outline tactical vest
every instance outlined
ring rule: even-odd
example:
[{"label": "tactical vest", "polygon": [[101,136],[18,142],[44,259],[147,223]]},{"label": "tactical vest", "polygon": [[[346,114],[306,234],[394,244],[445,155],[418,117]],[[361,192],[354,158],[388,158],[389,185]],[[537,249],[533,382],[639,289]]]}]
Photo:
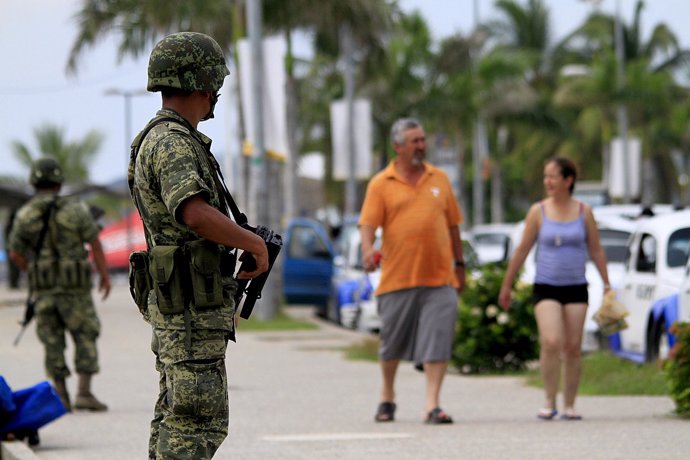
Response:
[{"label": "tactical vest", "polygon": [[60,253],[60,248],[56,236],[60,231],[55,217],[65,202],[59,198],[55,201],[54,208],[52,203],[46,211],[50,214],[45,222],[47,226],[45,239],[42,245],[50,249],[50,257],[40,256],[46,252],[40,248],[36,248],[40,253],[36,253],[34,260],[29,264],[28,277],[30,288],[38,292],[42,291],[59,289],[64,290],[90,290],[92,286],[91,273],[91,266],[85,255],[82,259],[67,258]]},{"label": "tactical vest", "polygon": [[[137,251],[130,254],[129,263],[129,284],[132,297],[142,313],[147,310],[150,292],[154,291],[159,311],[164,314],[181,314],[192,304],[197,310],[228,306],[232,300],[232,292],[223,279],[232,280],[235,268],[235,253],[208,240],[202,239],[187,242],[180,246],[170,245],[156,245],[144,224],[148,251]],[[132,143],[128,175],[128,181],[131,195],[137,209],[141,215],[134,182],[134,170],[140,146],[148,133],[160,123],[173,122],[184,126],[180,120],[169,117],[160,117],[151,121]]]}]

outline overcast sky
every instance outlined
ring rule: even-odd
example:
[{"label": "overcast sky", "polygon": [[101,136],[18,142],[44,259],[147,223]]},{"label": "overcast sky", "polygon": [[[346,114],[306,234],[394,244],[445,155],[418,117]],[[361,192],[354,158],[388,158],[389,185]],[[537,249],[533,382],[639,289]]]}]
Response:
[{"label": "overcast sky", "polygon": [[[69,51],[78,30],[73,19],[81,0],[5,0],[0,3],[0,60],[2,67],[0,74],[0,174],[27,174],[16,161],[10,149],[11,140],[20,140],[36,151],[33,130],[44,122],[64,127],[68,140],[80,138],[93,128],[102,131],[106,137],[102,150],[92,164],[91,177],[95,183],[105,183],[124,177],[130,139],[153,115],[160,105],[160,96],[152,94],[131,97],[131,133],[126,133],[124,96],[106,96],[108,89],[131,91],[145,89],[148,50],[138,60],[126,59],[118,64],[115,40],[110,39],[83,53],[78,76],[67,77],[64,70]],[[474,23],[474,3],[478,4],[480,21],[496,17],[492,0],[400,0],[403,9],[418,9],[428,21],[436,39],[458,32],[469,33]],[[679,37],[684,47],[690,48],[690,0],[648,0],[643,16],[643,28],[647,37],[653,25],[665,21]],[[236,150],[234,123],[229,109],[231,75],[226,81],[215,119],[201,124],[200,129],[214,139],[213,150],[217,155]],[[592,7],[581,0],[547,0],[556,39],[569,32],[587,16]],[[631,18],[635,0],[618,0],[622,15],[627,22]],[[615,10],[616,0],[602,0],[600,8],[608,13]]]}]

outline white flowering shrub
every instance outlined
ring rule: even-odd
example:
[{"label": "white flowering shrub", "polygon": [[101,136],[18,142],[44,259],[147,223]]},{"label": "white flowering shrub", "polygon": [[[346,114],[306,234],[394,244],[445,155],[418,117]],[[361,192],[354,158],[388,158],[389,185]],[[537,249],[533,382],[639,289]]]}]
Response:
[{"label": "white flowering shrub", "polygon": [[452,362],[462,373],[502,373],[523,370],[528,362],[538,358],[538,334],[531,297],[531,285],[516,283],[513,288],[513,304],[509,310],[505,311],[498,306],[498,296],[505,272],[506,264],[487,264],[467,279],[467,283],[459,304],[459,313],[453,353]]}]

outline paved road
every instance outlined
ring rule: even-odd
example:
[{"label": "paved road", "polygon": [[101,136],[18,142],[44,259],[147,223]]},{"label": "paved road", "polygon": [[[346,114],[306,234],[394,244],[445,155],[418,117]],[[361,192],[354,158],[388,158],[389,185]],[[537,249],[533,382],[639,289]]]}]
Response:
[{"label": "paved road", "polygon": [[[216,455],[217,459],[253,460],[354,459],[687,459],[690,451],[690,423],[670,415],[674,405],[668,397],[580,397],[578,407],[587,419],[580,422],[540,422],[534,416],[542,401],[541,390],[525,386],[521,378],[447,376],[443,396],[443,406],[457,421],[451,426],[429,426],[422,424],[424,377],[406,364],[399,371],[397,422],[377,425],[372,418],[378,399],[379,374],[376,363],[345,360],[341,350],[345,345],[364,339],[364,335],[319,322],[319,330],[298,332],[240,332],[238,342],[230,347],[228,366],[231,396],[230,435]],[[94,380],[94,392],[112,408],[106,413],[94,414],[77,412],[63,417],[40,430],[41,444],[34,453],[39,460],[76,460],[145,459],[150,416],[157,389],[157,379],[149,346],[150,329],[140,318],[124,285],[119,285],[108,300],[97,306],[104,327],[99,346],[103,371]],[[0,290],[0,372],[15,389],[43,381],[42,351],[32,325],[18,348],[11,345],[22,313],[22,293]],[[309,308],[291,309],[292,314],[312,318]],[[74,393],[76,378],[68,381]]]}]

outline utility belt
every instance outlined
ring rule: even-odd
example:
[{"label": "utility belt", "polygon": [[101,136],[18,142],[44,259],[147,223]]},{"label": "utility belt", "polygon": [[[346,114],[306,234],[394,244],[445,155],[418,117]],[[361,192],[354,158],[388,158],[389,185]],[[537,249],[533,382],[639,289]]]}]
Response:
[{"label": "utility belt", "polygon": [[[182,314],[191,303],[199,310],[227,306],[232,299],[231,284],[235,268],[235,253],[228,250],[221,250],[217,244],[202,239],[189,242],[181,246],[158,245],[147,251],[139,251],[131,253],[129,259],[129,279],[130,293],[142,313],[146,311],[150,292],[155,291],[158,308],[162,314]],[[226,287],[223,282],[224,277],[229,282]]]},{"label": "utility belt", "polygon": [[31,288],[37,291],[57,288],[74,289],[91,289],[92,285],[91,276],[91,265],[87,260],[67,259],[42,259],[31,263],[29,270],[29,284]]}]

